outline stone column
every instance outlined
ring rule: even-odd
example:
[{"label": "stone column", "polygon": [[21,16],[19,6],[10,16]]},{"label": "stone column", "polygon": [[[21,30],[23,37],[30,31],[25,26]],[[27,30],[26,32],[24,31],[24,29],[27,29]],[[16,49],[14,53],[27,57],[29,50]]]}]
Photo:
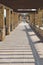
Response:
[{"label": "stone column", "polygon": [[27,22],[28,20],[28,15],[26,18]]},{"label": "stone column", "polygon": [[18,14],[16,12],[14,15],[14,22],[15,20],[14,24],[15,22],[15,28],[18,24]]},{"label": "stone column", "polygon": [[12,32],[13,30],[13,10],[12,12]]},{"label": "stone column", "polygon": [[22,16],[20,16],[20,23],[22,20]]},{"label": "stone column", "polygon": [[39,27],[42,26],[42,18],[43,10],[38,10],[38,19],[39,17],[38,23]]},{"label": "stone column", "polygon": [[13,28],[14,30],[16,25],[15,16],[15,12],[13,10],[12,14],[13,22]]},{"label": "stone column", "polygon": [[6,25],[7,31],[7,35],[10,34],[10,9],[6,9]]},{"label": "stone column", "polygon": [[5,37],[5,29],[4,18],[4,5],[3,7],[0,3],[0,40],[3,40]]},{"label": "stone column", "polygon": [[15,29],[15,14],[16,13],[12,12],[13,24],[13,29]]},{"label": "stone column", "polygon": [[35,25],[38,25],[38,13],[35,13]]},{"label": "stone column", "polygon": [[17,26],[19,24],[18,19],[19,21],[18,17],[19,15],[20,14],[16,13],[16,18],[17,16],[16,22],[17,20]]},{"label": "stone column", "polygon": [[33,26],[35,25],[35,13],[31,13],[30,16],[30,25]]},{"label": "stone column", "polygon": [[26,22],[29,23],[29,16],[27,14],[26,18]]},{"label": "stone column", "polygon": [[30,25],[32,25],[33,21],[33,16],[31,12],[30,14]]},{"label": "stone column", "polygon": [[10,30],[13,31],[13,11],[11,11],[10,14]]}]

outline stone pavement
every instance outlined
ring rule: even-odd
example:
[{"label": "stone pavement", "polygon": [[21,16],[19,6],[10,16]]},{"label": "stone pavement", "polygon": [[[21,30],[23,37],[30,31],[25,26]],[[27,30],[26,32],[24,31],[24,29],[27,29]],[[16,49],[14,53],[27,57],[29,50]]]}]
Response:
[{"label": "stone pavement", "polygon": [[37,36],[33,31],[29,25],[30,24],[25,23],[27,22],[23,22],[19,24],[14,31],[11,32],[10,35],[6,36],[5,40],[2,42],[0,42],[0,65],[43,65],[43,44]]}]

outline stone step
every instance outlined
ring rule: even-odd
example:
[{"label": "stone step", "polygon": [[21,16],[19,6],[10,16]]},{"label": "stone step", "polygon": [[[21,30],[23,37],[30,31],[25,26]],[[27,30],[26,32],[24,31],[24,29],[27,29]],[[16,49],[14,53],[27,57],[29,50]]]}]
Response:
[{"label": "stone step", "polygon": [[35,62],[35,60],[33,59],[0,59],[0,63],[24,63]]},{"label": "stone step", "polygon": [[23,55],[27,55],[25,54],[29,55],[27,54],[32,54],[32,52],[12,52],[8,51],[10,52],[0,52],[0,55],[5,54],[9,54],[18,55],[16,54],[21,55],[19,54]]},{"label": "stone step", "polygon": [[[13,50],[31,50],[30,46],[28,47],[15,47],[11,45],[11,47],[13,47],[12,51]],[[4,48],[0,48],[0,50],[4,50],[3,49],[5,50]],[[11,49],[6,48],[6,50],[9,50]],[[8,41],[8,43],[9,43],[9,42]],[[13,43],[13,42],[12,41],[12,43]],[[0,47],[1,47],[1,46],[0,45]],[[4,47],[4,46],[3,45],[3,47]]]},{"label": "stone step", "polygon": [[35,63],[0,63],[0,65],[35,65]]},{"label": "stone step", "polygon": [[35,61],[31,50],[0,50],[0,64],[3,65],[7,64],[10,65],[14,65],[12,64],[19,65],[23,65],[23,62],[25,64],[26,62],[27,65],[31,65],[31,63],[34,65],[34,63]]},{"label": "stone step", "polygon": [[6,50],[0,50],[0,52],[26,52],[33,51],[30,49],[22,49],[24,50],[20,49],[19,50],[13,49],[8,49]]},{"label": "stone step", "polygon": [[[29,46],[14,46],[10,45],[12,48],[13,46],[13,49],[9,48],[11,49],[6,48],[4,49],[5,48],[0,48],[0,50],[31,50],[30,44]],[[3,47],[5,45],[4,43]],[[9,42],[8,41],[8,43],[9,43]],[[12,41],[12,43],[13,43],[13,42]],[[9,46],[9,45],[8,44],[8,46]]]},{"label": "stone step", "polygon": [[34,58],[33,55],[0,55],[0,59],[3,58],[19,58],[17,59],[22,58]]}]

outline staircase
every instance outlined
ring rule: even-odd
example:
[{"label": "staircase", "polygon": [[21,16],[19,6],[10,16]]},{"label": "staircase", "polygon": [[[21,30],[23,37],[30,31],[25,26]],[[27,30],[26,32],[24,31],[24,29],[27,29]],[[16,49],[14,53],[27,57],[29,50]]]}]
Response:
[{"label": "staircase", "polygon": [[22,46],[19,46],[15,47],[15,49],[5,49],[7,50],[3,49],[3,51],[1,48],[0,53],[0,65],[35,65],[35,62],[32,51],[30,47],[31,46],[24,46],[20,47]]}]

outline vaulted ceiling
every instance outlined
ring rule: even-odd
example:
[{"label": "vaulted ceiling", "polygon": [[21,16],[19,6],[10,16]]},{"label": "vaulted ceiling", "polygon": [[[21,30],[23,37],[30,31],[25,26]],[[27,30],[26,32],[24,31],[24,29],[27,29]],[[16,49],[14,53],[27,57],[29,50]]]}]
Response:
[{"label": "vaulted ceiling", "polygon": [[20,9],[34,9],[43,8],[43,0],[0,0],[0,4],[1,3],[9,7],[10,7],[15,10]]}]

